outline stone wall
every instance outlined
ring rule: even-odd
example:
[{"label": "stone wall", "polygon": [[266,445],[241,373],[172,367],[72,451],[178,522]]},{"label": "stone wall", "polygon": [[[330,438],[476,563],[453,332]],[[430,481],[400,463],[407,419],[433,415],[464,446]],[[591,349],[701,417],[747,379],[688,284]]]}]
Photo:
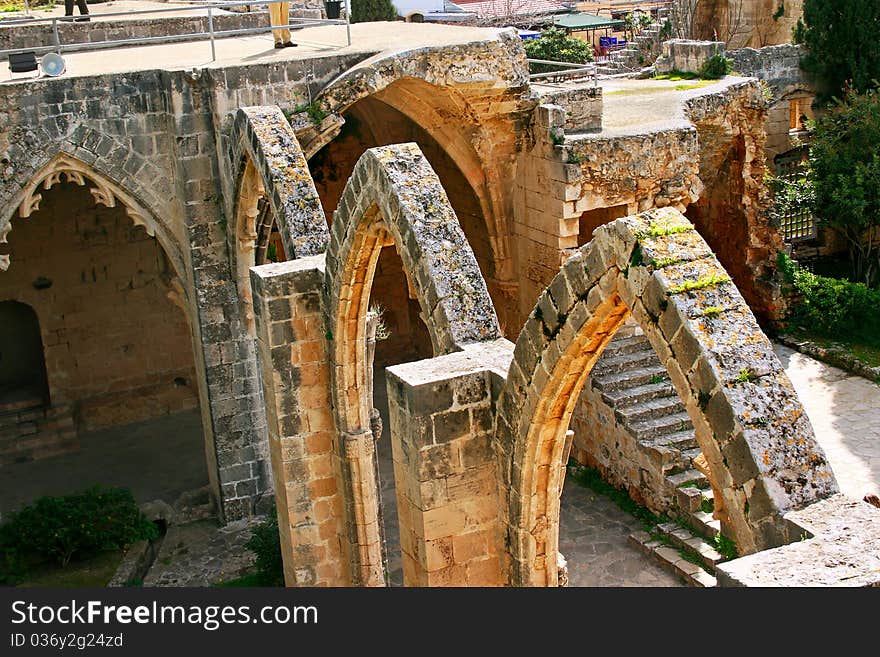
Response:
[{"label": "stone wall", "polygon": [[[60,43],[65,46],[64,52],[77,51],[76,45],[120,40],[166,36],[175,36],[183,40],[189,39],[188,35],[209,31],[208,16],[175,16],[173,12],[135,19],[115,20],[107,19],[86,24],[78,22],[58,21],[58,32]],[[42,23],[30,25],[18,25],[0,30],[0,50],[13,49],[24,49],[54,45],[52,23]],[[213,16],[213,29],[217,32],[229,30],[251,29],[269,27],[268,11],[237,13],[218,11]],[[315,0],[301,0],[290,12],[291,18],[320,18],[322,4]],[[262,34],[270,38],[269,30]],[[4,54],[0,59],[8,58]],[[109,45],[105,47],[120,47]]]},{"label": "stone wall", "polygon": [[566,113],[566,119],[564,125],[565,130],[570,133],[585,132],[599,132],[602,127],[602,88],[597,86],[594,81],[568,82],[561,88],[542,89],[540,92],[541,104],[562,106]]},{"label": "stone wall", "polygon": [[122,209],[97,206],[87,187],[63,182],[46,191],[40,209],[16,224],[8,239],[15,265],[0,275],[0,300],[12,299],[29,304],[39,316],[52,404],[73,404],[80,429],[87,430],[130,423],[198,406],[198,396],[191,335],[185,311],[175,304],[180,302],[172,284],[175,274],[160,245],[139,226],[135,226]]},{"label": "stone wall", "polygon": [[803,47],[785,44],[756,49],[746,48],[729,51],[725,54],[733,60],[733,69],[736,73],[758,78],[766,83],[770,106],[765,127],[767,138],[765,147],[768,165],[772,165],[774,157],[795,147],[806,135],[800,117],[814,118],[813,102],[815,98],[815,92],[812,85],[800,68],[800,58],[804,55]]},{"label": "stone wall", "polygon": [[[244,323],[225,225],[235,212],[236,182],[232,163],[238,164],[241,154],[226,158],[232,149],[228,136],[238,107],[268,102],[289,109],[307,99],[307,74],[315,73],[315,84],[323,84],[369,53],[204,70],[193,75],[183,71],[155,71],[18,82],[4,86],[0,98],[0,225],[0,237],[24,220],[12,215],[23,201],[32,201],[34,180],[60,153],[73,160],[88,180],[98,180],[150,234],[155,234],[180,282],[180,295],[191,321],[196,344],[195,367],[207,447],[208,471],[224,518],[233,519],[254,513],[254,504],[271,490],[264,413],[253,340]],[[0,277],[8,276],[17,266],[0,244]]]},{"label": "stone wall", "polygon": [[766,46],[791,43],[794,27],[803,13],[803,0],[674,0],[677,4],[694,8],[695,19],[693,23],[696,32],[689,37],[701,39],[713,38],[713,29],[717,34],[717,38],[725,42],[728,48],[741,48],[745,47],[762,48]]},{"label": "stone wall", "polygon": [[696,126],[700,144],[700,178],[705,188],[698,201],[688,208],[687,214],[722,262],[756,315],[763,321],[778,319],[785,313],[776,266],[776,255],[782,248],[782,236],[778,228],[770,224],[768,212],[770,200],[769,191],[764,181],[765,163],[763,127],[767,116],[767,103],[759,83],[747,80],[732,85],[719,93],[696,96],[686,103],[686,114]]},{"label": "stone wall", "polygon": [[661,74],[677,71],[699,73],[706,61],[716,54],[723,53],[724,47],[723,42],[713,41],[694,41],[682,39],[672,39],[662,43],[660,56],[654,64],[656,73]]}]

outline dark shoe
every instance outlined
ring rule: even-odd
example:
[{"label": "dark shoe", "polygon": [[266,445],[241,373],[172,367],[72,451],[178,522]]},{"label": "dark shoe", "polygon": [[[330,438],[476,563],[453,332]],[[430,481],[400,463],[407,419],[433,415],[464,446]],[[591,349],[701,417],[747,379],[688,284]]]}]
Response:
[{"label": "dark shoe", "polygon": [[79,17],[75,19],[74,18],[75,22],[90,22],[90,17],[86,17],[88,16],[84,17]]},{"label": "dark shoe", "polygon": [[298,45],[290,41],[288,41],[283,44],[283,47],[294,47]]},{"label": "dark shoe", "polygon": [[274,47],[274,48],[279,49],[285,47],[283,43],[281,42],[275,42]]}]

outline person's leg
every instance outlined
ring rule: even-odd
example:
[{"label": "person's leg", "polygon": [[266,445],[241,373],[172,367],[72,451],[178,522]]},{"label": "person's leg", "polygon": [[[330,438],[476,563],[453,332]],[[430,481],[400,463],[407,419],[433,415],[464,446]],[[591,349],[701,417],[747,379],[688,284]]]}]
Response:
[{"label": "person's leg", "polygon": [[[289,2],[280,2],[279,5],[280,22],[277,24],[286,25],[290,22],[289,17]],[[287,27],[280,29],[282,42],[286,45],[291,43],[291,36],[290,31]]]},{"label": "person's leg", "polygon": [[74,4],[74,0],[65,0],[65,16],[72,16],[73,14]]},{"label": "person's leg", "polygon": [[77,0],[77,6],[79,10],[81,15],[88,15],[89,12],[86,0]]},{"label": "person's leg", "polygon": [[[269,3],[270,25],[274,26],[283,24],[287,21],[281,22],[281,3]],[[276,45],[284,43],[283,34],[281,29],[273,29],[272,32],[274,40]]]}]

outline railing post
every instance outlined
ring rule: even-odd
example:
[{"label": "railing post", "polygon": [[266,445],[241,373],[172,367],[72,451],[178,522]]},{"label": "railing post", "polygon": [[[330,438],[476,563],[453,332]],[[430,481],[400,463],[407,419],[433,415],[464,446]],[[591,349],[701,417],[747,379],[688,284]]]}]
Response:
[{"label": "railing post", "polygon": [[211,49],[212,57],[212,61],[216,61],[216,54],[215,45],[214,30],[212,9],[209,5],[208,10],[208,21],[210,37]]},{"label": "railing post", "polygon": [[346,23],[347,41],[347,45],[351,47],[351,33],[350,29],[351,21],[351,0],[345,0],[346,10]]},{"label": "railing post", "polygon": [[58,29],[58,23],[57,18],[53,17],[52,22],[53,32],[53,36],[55,43],[56,50],[57,54],[61,55],[61,50],[60,39]]}]

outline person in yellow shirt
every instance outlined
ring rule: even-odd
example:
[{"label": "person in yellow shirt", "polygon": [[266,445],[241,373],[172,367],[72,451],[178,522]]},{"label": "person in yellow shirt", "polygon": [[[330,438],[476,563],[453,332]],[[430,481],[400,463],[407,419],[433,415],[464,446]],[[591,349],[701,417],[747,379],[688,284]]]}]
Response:
[{"label": "person in yellow shirt", "polygon": [[[289,24],[289,2],[274,2],[268,4],[270,17],[270,26],[285,26]],[[272,32],[275,42],[275,48],[292,47],[298,45],[291,41],[290,31],[286,26],[278,29],[273,29]]]}]

